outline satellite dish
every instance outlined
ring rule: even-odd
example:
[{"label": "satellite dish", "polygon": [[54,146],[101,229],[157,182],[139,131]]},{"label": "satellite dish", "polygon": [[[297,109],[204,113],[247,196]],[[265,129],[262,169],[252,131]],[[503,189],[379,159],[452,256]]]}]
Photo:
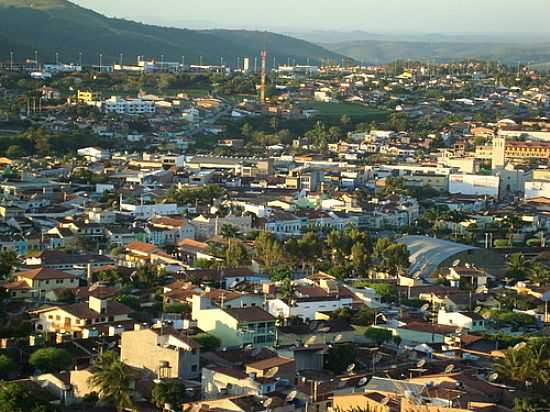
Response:
[{"label": "satellite dish", "polygon": [[525,342],[521,342],[519,343],[514,346],[513,345],[513,350],[517,351],[520,350],[524,349],[527,345],[527,343]]},{"label": "satellite dish", "polygon": [[488,375],[488,378],[487,378],[489,382],[494,382],[498,379],[499,375],[499,374],[495,372]]},{"label": "satellite dish", "polygon": [[385,397],[381,400],[380,404],[383,406],[387,405],[390,402],[390,398],[386,397]]},{"label": "satellite dish", "polygon": [[323,327],[318,329],[318,332],[325,333],[330,332],[330,328],[329,326],[325,326]]},{"label": "satellite dish", "polygon": [[426,364],[427,363],[426,359],[420,359],[417,363],[417,368],[423,368]]},{"label": "satellite dish", "polygon": [[264,400],[262,404],[263,404],[263,406],[267,408],[272,404],[273,400],[272,398],[268,398]]},{"label": "satellite dish", "polygon": [[245,346],[244,349],[246,351],[250,351],[254,348],[252,344],[249,344]]},{"label": "satellite dish", "polygon": [[454,364],[450,364],[445,368],[444,372],[447,374],[450,374],[454,369]]},{"label": "satellite dish", "polygon": [[457,267],[460,263],[460,259],[457,259],[452,262],[452,267]]},{"label": "satellite dish", "polygon": [[358,387],[362,387],[363,386],[367,383],[368,379],[367,377],[364,377],[360,379],[357,384]]},{"label": "satellite dish", "polygon": [[268,378],[272,378],[273,377],[279,372],[279,368],[277,367],[273,367],[266,371],[266,372],[264,375],[264,377]]},{"label": "satellite dish", "polygon": [[474,310],[475,313],[479,313],[482,309],[482,308],[481,306],[477,306]]},{"label": "satellite dish", "polygon": [[349,365],[346,369],[347,372],[350,373],[354,371],[352,370],[354,370],[356,366],[355,363],[353,363]]},{"label": "satellite dish", "polygon": [[286,402],[293,402],[297,395],[297,391],[295,389],[288,394],[286,398]]},{"label": "satellite dish", "polygon": [[420,311],[425,312],[430,308],[430,305],[427,303],[425,304],[420,307]]},{"label": "satellite dish", "polygon": [[342,334],[340,334],[336,336],[335,341],[335,342],[339,342],[343,340],[343,338],[344,338]]}]

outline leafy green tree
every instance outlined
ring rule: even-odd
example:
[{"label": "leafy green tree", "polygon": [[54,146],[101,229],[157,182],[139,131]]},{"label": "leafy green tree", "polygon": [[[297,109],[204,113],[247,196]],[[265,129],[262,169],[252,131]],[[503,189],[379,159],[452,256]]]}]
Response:
[{"label": "leafy green tree", "polygon": [[15,363],[12,359],[5,355],[0,355],[0,379],[6,379],[10,377],[14,372],[17,368]]},{"label": "leafy green tree", "polygon": [[70,368],[73,362],[71,354],[64,349],[52,348],[41,348],[32,353],[29,359],[29,364],[41,372],[56,372]]},{"label": "leafy green tree", "polygon": [[271,271],[271,280],[274,282],[279,282],[287,280],[292,278],[292,273],[289,267],[287,266],[278,266]]},{"label": "leafy green tree", "polygon": [[97,391],[101,400],[114,405],[118,412],[122,412],[127,408],[131,408],[133,404],[131,397],[131,380],[126,368],[114,351],[105,351],[98,356],[89,370],[93,374],[89,379],[89,385]]},{"label": "leafy green tree", "polygon": [[58,406],[52,405],[46,401],[42,400],[29,389],[29,388],[14,382],[0,382],[0,412],[59,412],[60,408]]},{"label": "leafy green tree", "polygon": [[391,341],[393,338],[392,332],[388,330],[376,327],[369,327],[365,333],[365,337],[373,342],[378,345]]},{"label": "leafy green tree", "polygon": [[357,355],[353,345],[349,344],[341,344],[339,345],[334,345],[329,351],[326,358],[325,363],[325,368],[331,371],[336,374],[339,374],[345,371],[348,366],[356,361]]},{"label": "leafy green tree", "polygon": [[225,263],[227,267],[237,267],[248,264],[250,261],[247,250],[241,242],[233,240],[229,244],[225,251]]},{"label": "leafy green tree", "polygon": [[10,275],[14,267],[18,264],[17,255],[12,251],[2,251],[0,254],[0,278],[4,279]]},{"label": "leafy green tree", "polygon": [[216,337],[212,335],[205,333],[201,333],[192,336],[191,339],[193,340],[201,346],[201,351],[213,351],[217,349],[221,346],[221,340]]},{"label": "leafy green tree", "polygon": [[262,261],[262,266],[268,270],[281,265],[284,260],[283,249],[279,241],[275,237],[274,235],[266,231],[261,231],[255,240],[255,247],[257,256]]},{"label": "leafy green tree", "polygon": [[186,390],[186,386],[180,382],[161,382],[155,384],[152,391],[152,398],[154,405],[163,410],[165,404],[170,404],[175,411],[181,409],[181,405],[187,401]]}]

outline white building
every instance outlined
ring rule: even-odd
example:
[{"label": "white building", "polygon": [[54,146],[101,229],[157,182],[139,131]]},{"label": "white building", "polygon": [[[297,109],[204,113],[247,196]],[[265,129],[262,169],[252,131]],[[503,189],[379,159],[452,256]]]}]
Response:
[{"label": "white building", "polygon": [[125,99],[118,97],[114,96],[109,99],[104,101],[102,104],[102,108],[105,113],[132,114],[137,114],[154,113],[156,110],[155,102],[151,101],[147,101],[139,99]]},{"label": "white building", "polygon": [[498,198],[499,194],[500,178],[496,176],[474,175],[454,174],[449,177],[449,191],[451,194],[480,195],[485,195]]},{"label": "white building", "polygon": [[469,331],[483,331],[485,328],[485,321],[482,316],[476,313],[470,312],[447,312],[443,309],[438,312],[437,323],[441,325],[446,325],[466,329]]},{"label": "white building", "polygon": [[177,215],[179,214],[177,204],[163,204],[141,205],[137,205],[125,203],[121,202],[120,207],[121,211],[127,212],[133,216],[140,218],[150,218],[156,215],[164,216]]},{"label": "white building", "polygon": [[107,160],[111,158],[110,152],[108,150],[95,147],[88,147],[86,148],[78,149],[77,154],[85,158],[89,161],[98,161]]},{"label": "white building", "polygon": [[267,301],[267,309],[269,313],[276,317],[282,316],[286,319],[290,317],[300,317],[305,320],[314,320],[316,312],[330,312],[345,307],[352,308],[352,297],[335,296],[315,297],[305,297],[297,298],[289,302],[287,302],[281,299],[272,299]]}]

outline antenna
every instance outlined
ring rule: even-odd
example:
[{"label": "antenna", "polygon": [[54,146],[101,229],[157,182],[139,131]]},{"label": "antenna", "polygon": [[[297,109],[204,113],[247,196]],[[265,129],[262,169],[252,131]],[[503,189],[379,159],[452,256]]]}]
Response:
[{"label": "antenna", "polygon": [[297,395],[298,394],[296,390],[293,390],[288,394],[286,398],[286,402],[293,402]]},{"label": "antenna", "polygon": [[275,376],[279,371],[279,367],[273,367],[266,371],[266,372],[264,375],[264,377],[269,378],[271,378]]},{"label": "antenna", "polygon": [[267,51],[263,50],[261,53],[261,78],[260,95],[260,99],[261,103],[265,103],[266,94],[267,72]]}]

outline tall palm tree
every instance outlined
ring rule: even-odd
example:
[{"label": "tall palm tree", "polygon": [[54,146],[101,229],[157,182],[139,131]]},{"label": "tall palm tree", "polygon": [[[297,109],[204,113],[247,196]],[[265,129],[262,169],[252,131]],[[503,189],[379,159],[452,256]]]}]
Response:
[{"label": "tall palm tree", "polygon": [[544,265],[540,263],[535,263],[531,268],[529,274],[529,280],[533,283],[539,286],[543,286],[550,283],[550,269]]},{"label": "tall palm tree", "polygon": [[130,396],[131,389],[130,378],[124,365],[120,360],[117,354],[111,351],[106,351],[99,355],[89,370],[92,374],[88,381],[89,385],[96,389],[99,394],[100,399],[108,402],[114,404],[118,412],[122,412],[134,406]]},{"label": "tall palm tree", "polygon": [[517,280],[522,280],[526,278],[530,270],[531,264],[530,260],[526,258],[523,254],[517,253],[510,256],[506,264],[507,268],[506,273],[513,278]]}]

